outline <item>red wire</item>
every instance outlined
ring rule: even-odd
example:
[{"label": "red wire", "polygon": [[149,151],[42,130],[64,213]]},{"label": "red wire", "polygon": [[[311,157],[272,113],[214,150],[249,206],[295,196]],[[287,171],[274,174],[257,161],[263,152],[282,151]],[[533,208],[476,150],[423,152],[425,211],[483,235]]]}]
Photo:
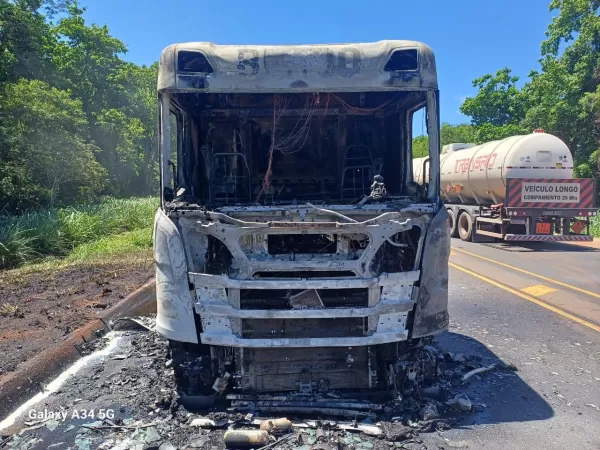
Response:
[{"label": "red wire", "polygon": [[267,170],[263,181],[262,188],[257,197],[257,202],[258,202],[263,193],[267,191],[270,186],[272,177],[272,165],[273,155],[275,144],[275,138],[276,124],[278,120],[276,114],[277,109],[276,106],[278,102],[277,99],[278,97],[274,95],[273,98],[273,123],[271,137],[271,141],[269,151],[269,160]]}]

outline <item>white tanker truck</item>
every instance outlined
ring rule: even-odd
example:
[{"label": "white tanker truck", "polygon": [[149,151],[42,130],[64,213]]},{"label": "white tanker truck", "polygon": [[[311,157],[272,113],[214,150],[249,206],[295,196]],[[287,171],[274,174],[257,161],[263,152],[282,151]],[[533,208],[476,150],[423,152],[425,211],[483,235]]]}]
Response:
[{"label": "white tanker truck", "polygon": [[[486,240],[497,238],[509,241],[587,241],[593,239],[589,232],[590,219],[597,214],[596,201],[596,179],[573,179],[573,160],[570,150],[561,139],[537,129],[533,134],[515,136],[479,145],[469,144],[451,144],[443,147],[441,157],[441,194],[450,215],[452,236],[468,241]],[[413,160],[413,180],[422,185],[428,178],[428,158],[417,158]]]}]

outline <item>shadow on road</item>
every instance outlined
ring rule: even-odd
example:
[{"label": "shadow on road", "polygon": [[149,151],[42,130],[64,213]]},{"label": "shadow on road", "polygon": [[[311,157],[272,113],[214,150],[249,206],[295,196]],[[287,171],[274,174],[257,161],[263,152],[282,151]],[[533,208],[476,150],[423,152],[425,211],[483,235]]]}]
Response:
[{"label": "shadow on road", "polygon": [[595,252],[600,252],[600,248],[588,247],[584,245],[555,242],[525,242],[517,243],[496,242],[492,243],[483,243],[482,245],[510,252],[567,252],[572,253]]},{"label": "shadow on road", "polygon": [[[514,372],[503,369],[486,373],[479,379],[474,379],[465,391],[475,402],[485,404],[484,410],[467,416],[460,426],[468,426],[474,424],[495,424],[509,422],[523,422],[550,419],[554,414],[552,407],[539,395],[519,376],[519,372]],[[498,363],[503,366],[508,362],[502,360],[483,344],[473,338],[452,332],[446,332],[436,338],[437,345],[442,349],[453,353],[462,353],[467,356],[479,356],[484,364]]]}]

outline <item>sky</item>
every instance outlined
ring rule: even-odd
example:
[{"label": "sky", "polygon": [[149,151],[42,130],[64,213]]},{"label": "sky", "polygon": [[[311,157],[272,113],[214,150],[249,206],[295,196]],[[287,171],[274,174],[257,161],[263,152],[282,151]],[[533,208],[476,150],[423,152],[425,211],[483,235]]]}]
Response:
[{"label": "sky", "polygon": [[151,64],[157,60],[163,47],[175,43],[194,41],[209,41],[219,44],[302,44],[370,42],[386,39],[405,39],[421,41],[430,46],[436,55],[441,108],[441,120],[452,124],[469,122],[460,112],[459,107],[465,98],[476,93],[471,83],[475,78],[507,66],[524,82],[531,69],[539,67],[540,44],[553,15],[548,8],[550,0],[388,0],[301,0],[214,0],[210,2],[203,0],[81,0],[86,9],[86,21],[108,26],[111,34],[124,42],[129,50],[125,58],[138,64]]}]

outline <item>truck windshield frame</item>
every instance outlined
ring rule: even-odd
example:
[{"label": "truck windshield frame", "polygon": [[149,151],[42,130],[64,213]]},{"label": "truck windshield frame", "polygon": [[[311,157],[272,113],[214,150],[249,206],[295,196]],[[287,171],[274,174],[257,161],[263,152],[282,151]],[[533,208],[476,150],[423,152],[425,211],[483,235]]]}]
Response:
[{"label": "truck windshield frame", "polygon": [[[439,203],[439,97],[433,54],[427,46],[410,41],[384,41],[374,44],[356,44],[351,46],[239,47],[204,44],[179,44],[163,50],[159,72],[159,123],[161,202],[163,208],[175,201],[207,208],[248,204],[278,205],[315,201],[331,204],[355,203],[367,194],[365,185],[377,174],[383,175],[386,189],[393,197],[435,204]],[[418,186],[412,178],[412,113],[425,107],[429,140],[428,181],[426,188]],[[321,156],[311,162],[321,174],[313,177],[312,186],[305,176],[290,177],[301,172],[300,160],[316,152]],[[309,65],[311,52],[325,55],[324,59],[338,68],[338,75],[321,73],[319,62]],[[357,161],[357,168],[365,158],[371,160],[360,179],[349,170],[345,159]],[[228,184],[216,186],[215,160],[228,170]],[[255,59],[228,67],[230,55],[256,55]],[[281,55],[297,55],[299,47],[304,53],[286,64],[281,63]],[[274,60],[288,70],[283,75],[275,70]],[[339,141],[336,148],[327,148],[327,138]],[[292,80],[285,89],[281,85],[282,76]],[[242,166],[244,176],[233,176],[230,165],[239,173]],[[395,56],[409,48],[408,59]],[[342,188],[339,196],[332,194],[335,185]],[[226,196],[227,192],[241,192],[243,196]],[[194,53],[202,56],[201,60],[189,60]],[[300,75],[293,72],[300,64],[303,68]],[[206,158],[207,146],[210,150],[211,165]],[[224,128],[231,141],[224,142]],[[254,69],[240,70],[248,64]],[[231,67],[237,67],[239,71],[232,74]],[[411,61],[418,55],[416,66]],[[254,154],[246,149],[252,145]],[[356,188],[357,181],[362,183],[361,188]]]}]

